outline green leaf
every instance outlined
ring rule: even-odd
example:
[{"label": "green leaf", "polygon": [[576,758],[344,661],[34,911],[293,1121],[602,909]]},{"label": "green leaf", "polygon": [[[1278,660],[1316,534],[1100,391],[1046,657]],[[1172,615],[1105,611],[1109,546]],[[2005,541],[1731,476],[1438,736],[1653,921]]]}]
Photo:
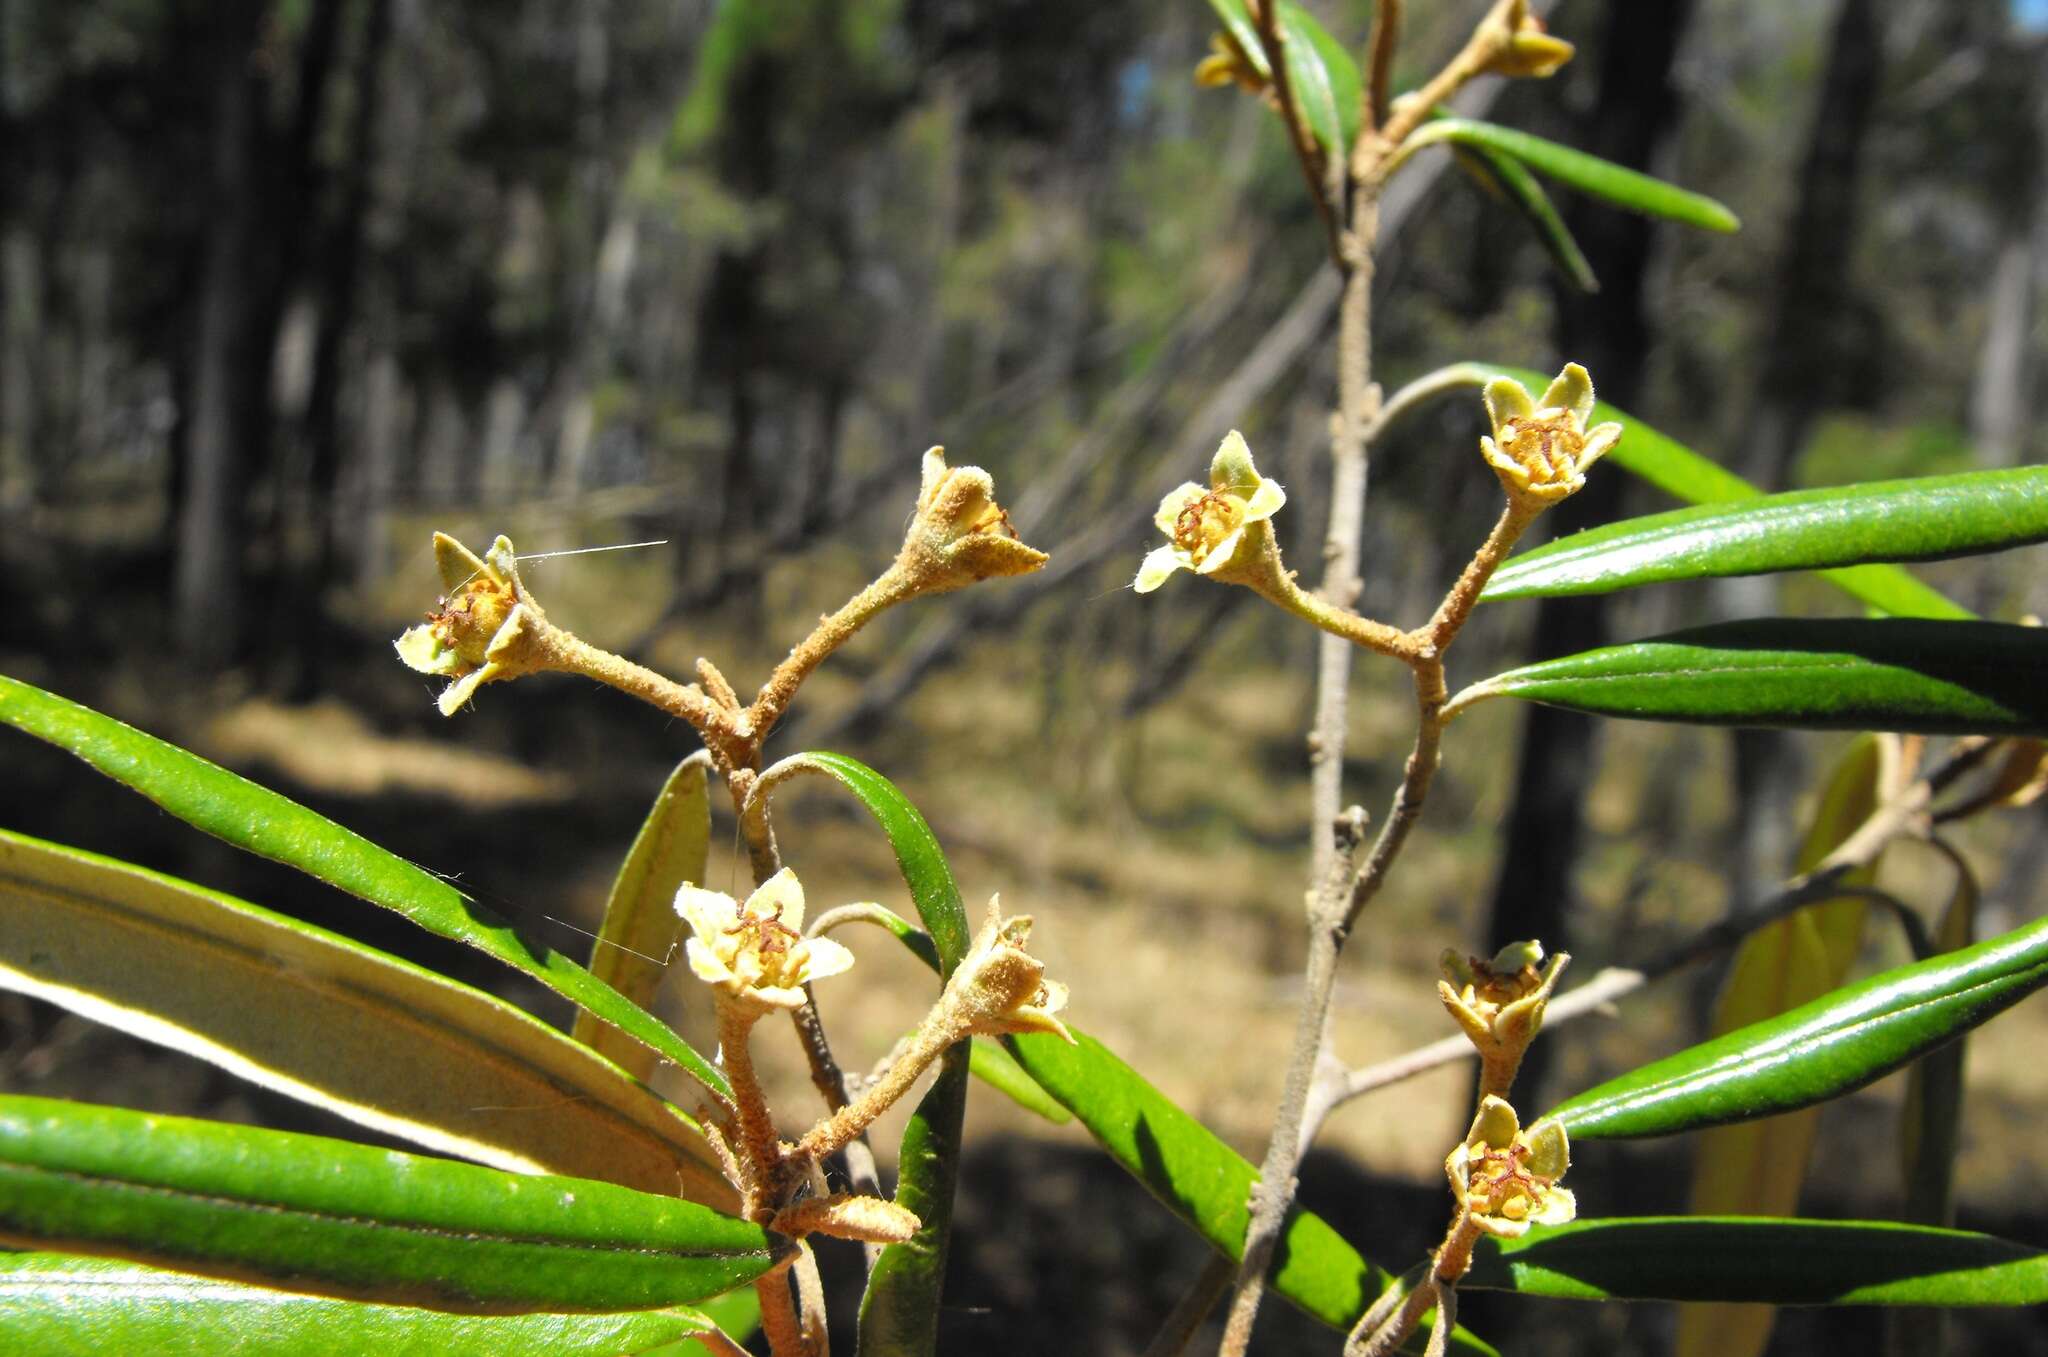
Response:
[{"label": "green leaf", "polygon": [[585,1179],[524,1176],[315,1137],[38,1098],[0,1096],[0,1237],[14,1243],[127,1259],[302,1292],[475,1313],[620,1310],[691,1304],[759,1277],[778,1260],[777,1242],[761,1228],[692,1203]]},{"label": "green leaf", "polygon": [[[966,1051],[957,1045],[944,1059],[940,1076],[917,1107],[901,1140],[897,1201],[918,1215],[923,1225],[911,1241],[886,1247],[871,1274],[860,1312],[860,1351],[864,1357],[926,1357],[936,1352],[937,1328],[959,1160],[968,1071]],[[883,830],[935,949],[942,976],[949,976],[964,958],[971,942],[962,898],[940,846],[921,813],[886,778],[855,760],[832,753],[808,752],[782,761],[763,774],[761,786],[772,786],[781,777],[804,771],[820,772],[841,783],[865,805]]]},{"label": "green leaf", "polygon": [[[684,925],[674,903],[678,888],[686,882],[702,884],[706,875],[710,830],[707,776],[708,756],[701,751],[684,759],[672,772],[646,818],[615,878],[591,958],[590,973],[636,1004],[646,1007],[663,977]],[[651,1077],[656,1063],[655,1053],[584,1010],[577,1011],[572,1035],[644,1081]]]},{"label": "green leaf", "polygon": [[[1624,430],[1621,440],[1605,460],[1678,499],[1699,505],[1757,499],[1763,491],[1641,420],[1605,402],[1597,402],[1592,421],[1620,423]],[[1897,565],[1874,564],[1833,568],[1821,571],[1819,576],[1858,601],[1895,616],[1965,619],[1975,616]],[[1436,394],[1468,385],[1476,389],[1499,376],[1511,377],[1537,393],[1546,387],[1551,377],[1529,369],[1489,363],[1460,363],[1440,369],[1414,384]]]},{"label": "green leaf", "polygon": [[1765,1022],[1754,1024],[1639,1068],[1570,1099],[1553,1110],[1574,1140],[1659,1136],[1793,1110],[1841,1096],[1960,1036],[2048,983],[2048,918],[1975,946],[1883,972]]},{"label": "green leaf", "polygon": [[1489,678],[1467,690],[1471,698],[1507,695],[1578,711],[1634,719],[1810,729],[1890,730],[1950,734],[2040,734],[2048,731],[2048,629],[1994,623],[1953,621],[1761,618],[1714,625],[1531,664]]},{"label": "green leaf", "polygon": [[2048,1253],[1983,1234],[1885,1222],[1693,1217],[1651,1217],[1584,1221],[1536,1229],[1516,1240],[1482,1239],[1462,1288],[1516,1291],[1524,1295],[1587,1300],[1727,1300],[1789,1305],[2023,1306],[2048,1302]]},{"label": "green leaf", "polygon": [[1483,188],[1514,208],[1528,224],[1565,280],[1582,293],[1599,292],[1597,275],[1539,182],[1518,161],[1481,148],[1452,146],[1453,159]]},{"label": "green leaf", "polygon": [[[431,1353],[438,1357],[608,1357],[643,1353],[706,1331],[711,1321],[694,1309],[669,1308],[609,1314],[472,1315],[290,1294],[231,1281],[160,1270],[122,1261],[43,1253],[0,1255],[0,1349],[16,1357],[104,1357],[108,1354],[147,1354],[151,1357],[218,1357],[222,1354],[259,1353],[267,1357],[330,1357],[339,1352]],[[686,1352],[705,1351],[693,1342]]]},{"label": "green leaf", "polygon": [[[1281,0],[1277,15],[1290,88],[1313,135],[1325,151],[1341,158],[1358,136],[1363,107],[1361,77],[1351,54],[1306,10],[1292,0]],[[1258,73],[1270,81],[1272,73],[1255,25],[1244,0],[1209,0],[1212,9]]]},{"label": "green leaf", "polygon": [[969,1072],[961,1043],[941,1059],[938,1078],[920,1100],[900,1141],[896,1203],[920,1217],[920,1229],[909,1241],[884,1248],[871,1273],[859,1310],[858,1343],[859,1357],[931,1357],[938,1352],[938,1324],[958,1172]]},{"label": "green leaf", "polygon": [[521,936],[508,921],[432,874],[310,810],[176,746],[25,683],[0,676],[0,721],[69,751],[108,776],[145,795],[171,815],[237,846],[303,871],[350,894],[395,911],[426,930],[472,946],[533,977],[670,1060],[723,1098],[731,1092],[722,1074],[665,1025],[553,948]]},{"label": "green leaf", "polygon": [[509,1003],[369,947],[215,892],[113,860],[0,831],[0,987],[26,993],[209,1062],[272,1090],[434,1150],[515,1172],[589,1177],[732,1209],[736,1201],[695,1121],[587,1048]]},{"label": "green leaf", "polygon": [[2048,541],[2048,466],[2034,466],[1792,492],[1734,504],[1690,508],[1596,527],[1516,556],[1501,567],[1480,596],[1485,600],[1607,592],[1657,582],[1823,568],[1869,562],[1934,560]]},{"label": "green leaf", "polygon": [[1519,131],[1472,119],[1444,118],[1425,125],[1407,143],[1411,149],[1441,141],[1489,151],[1515,159],[1541,174],[1627,210],[1717,232],[1734,232],[1741,224],[1731,211],[1715,200],[1562,145]]},{"label": "green leaf", "polygon": [[1054,1124],[1067,1124],[1073,1116],[1063,1105],[1046,1093],[1003,1046],[984,1039],[977,1039],[972,1043],[970,1063],[972,1074],[1025,1109]]},{"label": "green leaf", "polygon": [[[1042,1033],[1004,1039],[1027,1073],[1077,1117],[1110,1156],[1219,1253],[1239,1259],[1250,1218],[1249,1197],[1258,1170],[1092,1037],[1075,1031],[1076,1046]],[[1362,1257],[1326,1221],[1297,1205],[1288,1213],[1269,1283],[1273,1290],[1312,1317],[1341,1331],[1347,1330],[1395,1278]],[[1454,1348],[1471,1353],[1492,1352],[1489,1346],[1460,1328],[1454,1335]]]}]

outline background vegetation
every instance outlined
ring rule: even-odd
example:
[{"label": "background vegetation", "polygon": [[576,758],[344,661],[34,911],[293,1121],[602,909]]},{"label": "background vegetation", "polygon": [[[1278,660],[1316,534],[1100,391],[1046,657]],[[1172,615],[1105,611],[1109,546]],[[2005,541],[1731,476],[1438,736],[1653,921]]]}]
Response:
[{"label": "background vegetation", "polygon": [[[386,647],[432,591],[427,526],[538,551],[664,538],[663,548],[539,563],[534,586],[584,636],[684,671],[701,647],[757,666],[892,551],[927,444],[993,469],[1045,573],[885,618],[808,690],[781,748],[836,747],[886,767],[931,816],[968,889],[1027,911],[1081,1021],[1256,1156],[1298,974],[1307,637],[1225,589],[1142,607],[1122,591],[1150,537],[1150,507],[1237,426],[1290,495],[1291,541],[1317,539],[1335,285],[1282,138],[1251,101],[1196,90],[1187,77],[1214,23],[1192,0],[737,0],[723,7],[652,0],[0,0],[0,666],[263,777],[529,922],[592,923],[613,863],[687,738],[653,714],[597,691],[492,690],[451,729]],[[1608,397],[1771,489],[2038,460],[2048,193],[2044,41],[2001,0],[1560,1],[1549,18],[1582,52],[1555,82],[1480,93],[1505,120],[1713,193],[1745,218],[1739,237],[1696,236],[1596,209],[1571,216],[1604,288],[1562,294],[1537,247],[1454,173],[1405,179],[1389,203],[1379,368],[1393,380],[1474,352],[1543,369],[1581,359]],[[1351,960],[1337,1049],[1355,1062],[1443,1034],[1429,980],[1437,950],[1541,933],[1593,965],[1635,959],[1741,905],[1785,870],[1795,800],[1834,749],[1819,737],[1741,737],[1482,708],[1386,904],[1399,941]],[[1058,1134],[977,1101],[969,1223],[947,1343],[1141,1342],[1197,1255],[1098,1160],[1084,1182]],[[6,743],[0,823],[205,880],[547,1004],[336,896],[183,832],[50,751]],[[1365,574],[1380,614],[1417,620],[1495,509],[1473,400],[1405,427],[1376,460]],[[0,996],[0,1086],[309,1127],[308,1114],[19,999]],[[2048,1164],[2021,1133],[2048,1103],[2038,1004],[1975,1036],[1959,1190],[1962,1225],[2038,1239]],[[1461,1073],[1383,1092],[1335,1121],[1306,1191],[1339,1224],[1361,1174],[1414,1184],[1415,1221],[1360,1223],[1388,1258],[1421,1247],[1440,1208],[1435,1159],[1463,1125]],[[1528,609],[1545,654],[1763,607],[1733,589],[1797,589],[1808,612],[1848,606],[1795,579]],[[1693,1035],[1714,977],[1703,973],[1631,1003],[1632,1022],[1555,1045],[1554,1092]],[[1870,1106],[1883,1084],[1828,1115],[1808,1212],[1885,1215],[1897,1181]],[[1974,830],[1992,932],[2042,909],[2041,807]],[[803,870],[816,900],[899,891],[878,844],[828,821],[806,830]],[[1350,785],[1388,786],[1406,713],[1398,676],[1364,670]],[[2040,547],[1993,571],[1962,561],[1929,577],[1985,613],[2048,612]],[[1555,527],[1661,506],[1613,475],[1572,501]],[[1474,5],[1417,6],[1415,50],[1437,54],[1469,26]],[[1460,656],[1475,674],[1531,642],[1482,613]],[[831,1014],[855,1051],[880,1049],[912,1010]],[[1634,1211],[1682,1204],[1683,1152],[1635,1182]],[[1645,1306],[1573,1317],[1654,1334],[1666,1318]],[[1158,1295],[1089,1286],[1091,1249]],[[1345,0],[1315,7],[1354,46],[1368,7]],[[1987,1346],[2025,1315],[1965,1326]]]}]

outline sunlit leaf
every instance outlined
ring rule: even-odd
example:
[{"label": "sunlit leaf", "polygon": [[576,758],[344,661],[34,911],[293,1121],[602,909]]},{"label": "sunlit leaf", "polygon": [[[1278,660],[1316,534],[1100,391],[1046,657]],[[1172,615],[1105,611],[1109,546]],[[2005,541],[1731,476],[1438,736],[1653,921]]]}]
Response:
[{"label": "sunlit leaf", "polygon": [[366,946],[215,892],[116,861],[0,831],[0,984],[208,1061],[265,1087],[431,1149],[516,1172],[591,1177],[731,1208],[735,1201],[694,1121],[602,1058],[511,1004]]},{"label": "sunlit leaf", "polygon": [[1568,1100],[1553,1110],[1575,1140],[1659,1136],[1794,1110],[1841,1096],[1948,1042],[2048,984],[2048,918],[1963,950],[1879,973],[1774,1019],[1732,1032],[1631,1071]]},{"label": "sunlit leaf", "polygon": [[777,1262],[779,1245],[762,1228],[692,1203],[586,1179],[526,1176],[316,1137],[39,1098],[0,1096],[0,1239],[15,1245],[108,1256],[303,1292],[462,1312],[605,1311],[691,1304],[752,1280]]},{"label": "sunlit leaf", "polygon": [[[705,1331],[712,1321],[695,1309],[665,1308],[606,1314],[475,1315],[293,1294],[232,1281],[155,1269],[124,1261],[45,1253],[0,1254],[0,1349],[15,1357],[105,1357],[109,1354],[146,1354],[150,1357],[218,1357],[222,1354],[261,1354],[265,1357],[333,1357],[338,1353],[432,1354],[436,1357],[608,1357],[644,1353]],[[704,1352],[694,1341],[685,1352]]]},{"label": "sunlit leaf", "polygon": [[1526,665],[1473,685],[1469,696],[1509,696],[1588,713],[1635,719],[1772,727],[2036,735],[2048,732],[2048,630],[2003,624],[1953,621],[1766,618],[1720,624]]},{"label": "sunlit leaf", "polygon": [[1485,189],[1516,210],[1532,230],[1559,272],[1578,291],[1591,294],[1600,290],[1594,270],[1540,183],[1516,160],[1482,148],[1452,146],[1452,154],[1462,169]]},{"label": "sunlit leaf", "polygon": [[[1085,1126],[1109,1155],[1221,1255],[1240,1259],[1250,1218],[1249,1200],[1257,1169],[1097,1041],[1076,1030],[1077,1046],[1041,1033],[1004,1039],[1025,1070]],[[1286,1219],[1269,1282],[1272,1290],[1324,1324],[1346,1331],[1394,1279],[1387,1271],[1366,1260],[1322,1218],[1296,1204]],[[1453,1350],[1482,1354],[1493,1349],[1461,1328],[1454,1333]]]},{"label": "sunlit leaf", "polygon": [[1680,1217],[1586,1220],[1534,1230],[1517,1240],[1483,1239],[1462,1287],[1579,1300],[1697,1300],[1729,1298],[1779,1305],[2029,1306],[2048,1302],[2048,1252],[1986,1235],[1886,1222]]},{"label": "sunlit leaf", "polygon": [[[1326,152],[1342,157],[1357,138],[1363,109],[1361,76],[1350,53],[1306,10],[1292,0],[1281,0],[1277,14],[1290,88],[1314,137]],[[1245,0],[1210,0],[1211,8],[1260,76],[1271,81],[1271,68]]]},{"label": "sunlit leaf", "polygon": [[[664,975],[684,925],[674,903],[678,888],[685,882],[704,883],[711,831],[705,755],[700,752],[683,760],[670,775],[647,816],[615,878],[592,954],[590,972],[634,1003],[646,1008]],[[656,1053],[584,1010],[578,1010],[572,1034],[642,1080],[650,1077],[656,1065]]]},{"label": "sunlit leaf", "polygon": [[1600,593],[1657,582],[1832,567],[1870,562],[1934,560],[2048,541],[2048,466],[2005,469],[1792,492],[1736,503],[1689,508],[1600,526],[1550,543],[1510,559],[1496,573],[1481,596],[1485,599]]},{"label": "sunlit leaf", "polygon": [[1445,118],[1427,124],[1411,137],[1409,145],[1418,147],[1439,141],[1479,148],[1515,159],[1541,174],[1627,210],[1717,232],[1734,232],[1741,224],[1731,211],[1715,200],[1577,150],[1521,131],[1473,119]]},{"label": "sunlit leaf", "polygon": [[730,1093],[723,1075],[670,1029],[555,949],[522,936],[509,922],[432,874],[310,810],[176,746],[17,680],[0,677],[0,721],[69,751],[108,776],[145,795],[171,815],[246,850],[296,868],[343,891],[395,911],[427,931],[467,944],[533,977],[665,1057],[722,1097]]}]

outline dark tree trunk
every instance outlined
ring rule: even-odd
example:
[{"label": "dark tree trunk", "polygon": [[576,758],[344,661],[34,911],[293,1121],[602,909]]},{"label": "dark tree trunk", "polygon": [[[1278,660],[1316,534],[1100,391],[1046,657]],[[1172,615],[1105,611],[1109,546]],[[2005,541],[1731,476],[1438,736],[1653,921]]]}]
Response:
[{"label": "dark tree trunk", "polygon": [[[1599,723],[1546,707],[1530,706],[1524,719],[1514,798],[1503,838],[1502,862],[1489,905],[1486,945],[1490,951],[1517,939],[1540,938],[1552,951],[1568,947],[1573,865],[1579,860],[1584,832],[1584,803],[1597,759]],[[1568,220],[1603,286],[1597,294],[1566,293],[1558,306],[1557,340],[1563,356],[1586,365],[1603,397],[1625,407],[1638,405],[1651,337],[1644,292],[1654,230],[1644,218],[1575,203]],[[1599,95],[1576,144],[1612,161],[1647,171],[1680,110],[1670,68],[1691,12],[1691,0],[1646,4],[1617,0],[1602,36]],[[1544,599],[1538,609],[1535,635],[1544,654],[1565,654],[1600,646],[1610,639],[1605,598]],[[1552,514],[1551,530],[1560,535],[1610,520],[1619,507],[1624,477],[1609,468]],[[1524,1068],[1525,1089],[1540,1081],[1547,1045],[1538,1042]]]},{"label": "dark tree trunk", "polygon": [[259,233],[256,190],[268,80],[254,52],[267,11],[265,0],[226,0],[213,10],[209,68],[214,98],[209,194],[222,210],[202,250],[185,409],[184,458],[172,585],[175,634],[181,651],[193,664],[218,665],[231,659],[240,647],[247,608],[245,503],[250,472],[247,409],[262,396],[264,371],[249,324],[259,302],[249,266]]},{"label": "dark tree trunk", "polygon": [[[1798,180],[1798,197],[1784,248],[1771,319],[1763,337],[1760,379],[1740,440],[1745,472],[1767,490],[1782,489],[1815,420],[1841,388],[1842,374],[1853,369],[1867,327],[1852,307],[1848,267],[1857,236],[1862,166],[1878,90],[1882,53],[1874,0],[1843,0],[1834,26],[1828,62]],[[1745,909],[1784,875],[1790,864],[1794,834],[1790,811],[1806,773],[1801,748],[1781,732],[1744,730],[1734,734],[1737,800],[1734,908]],[[1733,582],[1721,592],[1741,612],[1769,612],[1774,588],[1768,583]]]}]

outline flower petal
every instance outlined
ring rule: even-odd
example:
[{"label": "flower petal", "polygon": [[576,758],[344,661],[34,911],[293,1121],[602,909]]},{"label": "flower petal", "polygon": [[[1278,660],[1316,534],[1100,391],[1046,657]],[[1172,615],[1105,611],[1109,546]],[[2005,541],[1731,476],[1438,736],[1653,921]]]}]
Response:
[{"label": "flower petal", "polygon": [[1568,363],[1545,391],[1540,403],[1543,407],[1569,410],[1575,417],[1580,428],[1584,428],[1591,415],[1595,400],[1593,386],[1587,370],[1578,363]]},{"label": "flower petal", "polygon": [[404,632],[394,643],[400,658],[408,667],[418,672],[439,676],[454,676],[463,666],[463,662],[455,650],[442,644],[431,623],[423,623]]},{"label": "flower petal", "polygon": [[1175,571],[1189,567],[1188,555],[1168,545],[1149,552],[1142,562],[1132,587],[1135,592],[1142,594],[1154,591]]},{"label": "flower petal", "polygon": [[732,897],[686,883],[679,888],[675,900],[676,911],[698,937],[711,940],[737,925],[738,907]]},{"label": "flower petal", "polygon": [[686,957],[693,973],[701,979],[715,985],[735,986],[739,983],[738,978],[709,945],[699,937],[691,937],[686,944]]},{"label": "flower petal", "polygon": [[1538,1195],[1536,1208],[1528,1218],[1530,1223],[1550,1225],[1567,1223],[1576,1218],[1575,1195],[1568,1189],[1551,1185]]},{"label": "flower petal", "polygon": [[1497,436],[1510,420],[1531,417],[1535,408],[1525,388],[1514,379],[1502,376],[1487,383],[1483,391],[1483,399],[1494,432]]},{"label": "flower petal", "polygon": [[1247,443],[1238,431],[1232,430],[1223,439],[1212,461],[1209,476],[1211,488],[1218,491],[1228,491],[1242,498],[1250,498],[1261,482]]},{"label": "flower petal", "polygon": [[1530,1148],[1530,1154],[1524,1165],[1533,1176],[1554,1181],[1562,1177],[1570,1165],[1568,1138],[1562,1124],[1554,1119],[1546,1119],[1529,1128],[1523,1138]]},{"label": "flower petal", "polygon": [[1472,1146],[1484,1145],[1496,1149],[1504,1149],[1510,1145],[1519,1131],[1519,1119],[1513,1107],[1503,1099],[1489,1094],[1482,1101],[1473,1121],[1465,1143]]},{"label": "flower petal", "polygon": [[1209,493],[1207,488],[1187,481],[1167,494],[1160,503],[1154,517],[1155,526],[1168,537],[1174,537],[1178,516],[1188,505]]},{"label": "flower petal", "polygon": [[1247,523],[1270,519],[1286,502],[1286,493],[1278,483],[1270,480],[1261,480],[1247,501],[1242,522]]},{"label": "flower petal", "polygon": [[776,918],[785,927],[800,932],[805,910],[805,899],[801,885],[791,868],[784,867],[759,886],[749,897],[743,911],[758,918]]},{"label": "flower petal", "polygon": [[921,511],[929,508],[947,472],[947,467],[943,447],[935,445],[924,453],[921,464],[921,483],[918,501],[918,506]]},{"label": "flower petal", "polygon": [[807,981],[812,982],[845,972],[854,965],[855,955],[843,945],[828,938],[812,938],[803,943],[807,959],[803,972]]},{"label": "flower petal", "polygon": [[460,589],[472,581],[489,573],[486,563],[460,542],[447,534],[435,532],[433,542],[437,571],[444,587],[450,594]]},{"label": "flower petal", "polygon": [[470,701],[476,689],[490,677],[494,676],[489,665],[469,674],[459,677],[442,692],[437,700],[437,708],[444,717],[451,717]]},{"label": "flower petal", "polygon": [[1596,426],[1588,431],[1584,445],[1577,459],[1577,467],[1582,472],[1609,452],[1618,444],[1624,429],[1619,423],[1608,422]]},{"label": "flower petal", "polygon": [[1212,575],[1229,565],[1244,543],[1245,528],[1241,525],[1224,536],[1209,550],[1200,565],[1194,567],[1196,573],[1203,575]]}]

